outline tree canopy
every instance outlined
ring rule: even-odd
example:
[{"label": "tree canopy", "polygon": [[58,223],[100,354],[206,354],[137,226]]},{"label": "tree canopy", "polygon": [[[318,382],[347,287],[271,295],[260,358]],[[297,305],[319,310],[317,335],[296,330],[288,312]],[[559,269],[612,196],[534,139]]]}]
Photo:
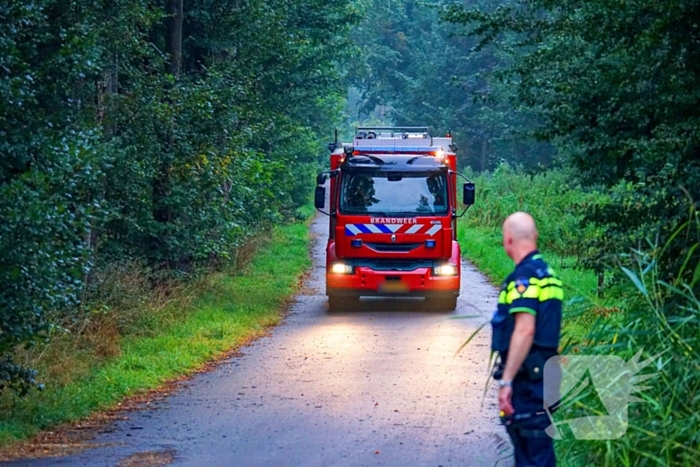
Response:
[{"label": "tree canopy", "polygon": [[353,84],[361,93],[358,112],[362,116],[378,111],[386,120],[399,125],[429,125],[433,132],[444,134],[451,130],[459,149],[458,156],[462,165],[468,165],[477,171],[492,170],[501,162],[514,162],[531,169],[550,166],[553,160],[553,151],[549,145],[539,143],[531,137],[534,115],[513,99],[513,92],[504,81],[493,78],[511,58],[494,47],[475,50],[478,41],[464,33],[464,27],[440,20],[439,2],[397,1],[372,1],[367,13],[352,33],[363,53],[353,63],[349,73]]},{"label": "tree canopy", "polygon": [[597,252],[590,259],[595,268],[601,268],[611,254],[646,247],[645,239],[657,239],[659,246],[670,242],[667,255],[662,259],[667,275],[680,274],[696,284],[699,270],[681,269],[686,259],[700,259],[689,250],[700,238],[692,227],[673,240],[673,235],[695,209],[700,196],[700,35],[698,23],[699,3],[689,0],[676,0],[668,2],[622,1],[556,2],[544,1],[512,1],[488,10],[474,6],[450,6],[442,10],[443,18],[453,23],[464,25],[469,34],[479,39],[480,46],[491,45],[512,57],[501,71],[519,103],[535,115],[539,123],[535,131],[539,138],[553,143],[562,161],[575,169],[576,179],[586,187],[601,188],[612,195],[609,203],[589,207],[586,220],[604,225],[606,235],[596,240]]}]

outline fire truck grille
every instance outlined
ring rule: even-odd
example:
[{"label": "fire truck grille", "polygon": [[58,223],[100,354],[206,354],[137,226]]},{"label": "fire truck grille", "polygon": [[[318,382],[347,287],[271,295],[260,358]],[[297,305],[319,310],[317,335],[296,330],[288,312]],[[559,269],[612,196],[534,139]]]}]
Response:
[{"label": "fire truck grille", "polygon": [[434,266],[434,261],[430,260],[374,260],[364,259],[362,260],[356,260],[352,262],[355,267],[367,267],[377,271],[412,271],[421,268],[430,268]]},{"label": "fire truck grille", "polygon": [[418,248],[424,244],[420,243],[401,243],[397,244],[389,243],[368,243],[370,242],[364,244],[371,249],[380,252],[390,252],[405,253],[410,252]]}]

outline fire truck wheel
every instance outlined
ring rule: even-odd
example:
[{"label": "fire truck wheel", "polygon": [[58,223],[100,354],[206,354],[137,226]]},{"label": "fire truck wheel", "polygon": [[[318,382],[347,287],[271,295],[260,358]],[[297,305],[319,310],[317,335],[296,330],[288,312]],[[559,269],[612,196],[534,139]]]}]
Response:
[{"label": "fire truck wheel", "polygon": [[338,311],[356,311],[359,304],[359,297],[347,296],[342,296],[330,295],[328,298],[329,310],[333,312]]},{"label": "fire truck wheel", "polygon": [[456,309],[457,305],[457,297],[450,297],[446,298],[430,298],[426,300],[426,304],[429,311],[452,311]]}]

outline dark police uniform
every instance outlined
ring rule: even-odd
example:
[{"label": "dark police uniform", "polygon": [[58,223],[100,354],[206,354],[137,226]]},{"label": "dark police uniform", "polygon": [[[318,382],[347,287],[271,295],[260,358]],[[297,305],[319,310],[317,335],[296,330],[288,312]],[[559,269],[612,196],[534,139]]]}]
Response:
[{"label": "dark police uniform", "polygon": [[[533,466],[544,467],[555,465],[553,441],[543,430],[552,423],[544,409],[557,402],[558,396],[545,402],[543,372],[546,361],[557,353],[561,326],[563,293],[562,284],[553,271],[544,261],[538,251],[534,251],[524,258],[507,278],[501,287],[497,309],[492,320],[492,350],[499,353],[500,361],[494,374],[495,379],[501,378],[515,324],[515,313],[530,313],[536,317],[533,346],[513,381],[512,403],[515,413],[506,420],[507,431],[512,440],[517,467]],[[549,373],[547,384],[557,385],[554,393],[558,392],[559,379],[558,369],[554,381]],[[548,391],[548,396],[554,395]]]}]

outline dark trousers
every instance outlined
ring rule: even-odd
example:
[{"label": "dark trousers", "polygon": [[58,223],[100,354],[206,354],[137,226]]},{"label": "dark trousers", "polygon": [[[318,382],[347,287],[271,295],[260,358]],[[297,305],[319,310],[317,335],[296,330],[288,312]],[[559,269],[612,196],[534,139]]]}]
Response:
[{"label": "dark trousers", "polygon": [[513,395],[512,402],[515,412],[511,422],[506,428],[513,444],[516,467],[555,467],[556,463],[554,450],[553,439],[546,434],[545,430],[551,423],[549,417],[544,413],[543,392],[543,385],[542,380],[532,381],[526,378],[516,378],[513,384]]},{"label": "dark trousers", "polygon": [[548,436],[544,430],[549,424],[549,420],[545,417],[545,423],[529,423],[526,421],[516,421],[507,427],[507,431],[511,439],[513,446],[516,467],[555,467],[556,463],[553,443],[553,439]]}]

